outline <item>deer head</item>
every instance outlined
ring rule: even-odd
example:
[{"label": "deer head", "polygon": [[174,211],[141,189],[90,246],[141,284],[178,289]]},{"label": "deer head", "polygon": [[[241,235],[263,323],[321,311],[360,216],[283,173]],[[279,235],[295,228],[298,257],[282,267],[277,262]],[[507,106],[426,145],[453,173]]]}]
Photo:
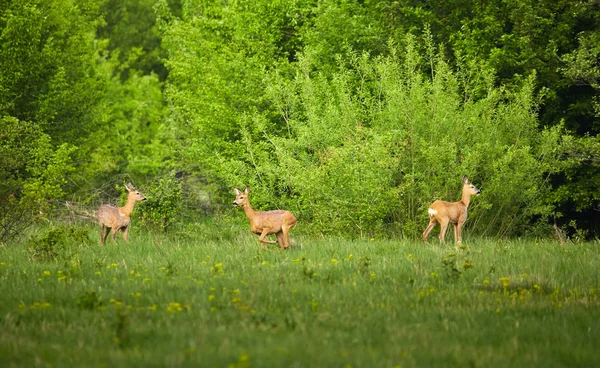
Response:
[{"label": "deer head", "polygon": [[462,177],[463,187],[463,192],[467,190],[470,195],[478,195],[482,192],[479,189],[472,184],[470,182],[467,176],[466,175]]},{"label": "deer head", "polygon": [[128,191],[128,202],[133,201],[145,201],[146,199],[139,191],[135,189],[131,183],[129,183],[125,185],[125,187]]},{"label": "deer head", "polygon": [[248,199],[249,189],[247,186],[246,188],[243,192],[236,188],[233,188],[236,196],[236,198],[233,203],[234,206],[243,206],[248,203]]}]

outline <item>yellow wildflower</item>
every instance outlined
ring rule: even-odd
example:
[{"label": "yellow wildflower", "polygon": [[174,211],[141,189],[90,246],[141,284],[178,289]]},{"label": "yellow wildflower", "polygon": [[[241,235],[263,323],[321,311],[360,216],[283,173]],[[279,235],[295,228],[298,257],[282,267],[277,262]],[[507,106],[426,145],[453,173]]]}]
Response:
[{"label": "yellow wildflower", "polygon": [[181,312],[183,309],[180,303],[176,302],[172,302],[167,306],[166,311],[172,313]]}]

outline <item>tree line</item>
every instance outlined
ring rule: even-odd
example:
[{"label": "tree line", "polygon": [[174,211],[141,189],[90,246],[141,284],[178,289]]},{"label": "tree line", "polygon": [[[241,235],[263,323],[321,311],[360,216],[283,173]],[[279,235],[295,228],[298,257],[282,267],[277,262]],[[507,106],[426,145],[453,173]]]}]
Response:
[{"label": "tree line", "polygon": [[547,236],[557,229],[579,238],[598,238],[600,201],[600,5],[596,0],[534,0],[388,1],[312,0],[242,1],[178,0],[3,0],[0,7],[0,237],[7,242],[36,220],[53,216],[69,202],[87,209],[124,194],[123,184],[132,181],[150,198],[140,209],[143,220],[165,230],[175,222],[222,214],[231,203],[233,186],[252,188],[255,207],[290,209],[306,227],[318,232],[367,237],[378,233],[417,237],[427,223],[427,206],[435,199],[456,200],[462,175],[467,175],[483,190],[470,211],[469,231],[487,236]]}]

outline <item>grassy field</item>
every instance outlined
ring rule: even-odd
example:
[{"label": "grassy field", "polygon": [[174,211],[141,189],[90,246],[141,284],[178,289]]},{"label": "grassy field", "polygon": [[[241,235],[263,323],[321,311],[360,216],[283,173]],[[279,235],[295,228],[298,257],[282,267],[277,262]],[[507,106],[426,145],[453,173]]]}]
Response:
[{"label": "grassy field", "polygon": [[600,243],[559,244],[551,241],[491,240],[467,237],[462,248],[451,244],[441,247],[434,238],[429,245],[414,241],[377,239],[353,240],[330,237],[312,237],[292,232],[292,248],[283,252],[274,249],[263,251],[255,238],[244,227],[234,224],[223,230],[220,225],[202,224],[164,236],[134,228],[129,242],[108,243],[104,248],[97,243],[96,228],[88,228],[91,242],[60,250],[53,254],[33,253],[27,243],[0,248],[0,356],[4,366],[90,366],[321,367],[511,367],[600,366],[600,300],[599,295]]}]

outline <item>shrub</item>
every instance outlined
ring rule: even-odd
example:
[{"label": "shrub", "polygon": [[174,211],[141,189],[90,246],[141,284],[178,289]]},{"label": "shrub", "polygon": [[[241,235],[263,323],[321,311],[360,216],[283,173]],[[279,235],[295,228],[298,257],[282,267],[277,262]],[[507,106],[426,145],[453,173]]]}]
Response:
[{"label": "shrub", "polygon": [[144,187],[144,193],[147,199],[141,207],[141,217],[144,222],[157,227],[164,232],[173,224],[181,208],[182,196],[181,182],[173,175],[163,177],[152,183]]},{"label": "shrub", "polygon": [[93,242],[89,239],[87,229],[65,225],[52,228],[46,231],[42,235],[36,236],[32,236],[29,241],[29,246],[28,250],[32,258],[36,260],[45,261],[60,259],[67,260],[73,258],[79,248],[83,246],[89,246]]},{"label": "shrub", "polygon": [[[320,70],[309,47],[300,55],[294,74],[282,69],[268,73],[264,80],[269,106],[250,108],[237,120],[238,128],[229,147],[206,153],[194,150],[188,158],[207,163],[217,183],[223,183],[223,195],[229,195],[231,186],[250,186],[253,190],[253,203],[257,209],[285,208],[295,213],[301,223],[308,223],[316,231],[366,236],[389,229],[409,237],[419,236],[427,224],[427,207],[436,199],[455,201],[460,198],[461,176],[468,175],[484,194],[473,201],[466,226],[474,233],[489,235],[521,235],[533,221],[547,219],[554,211],[545,199],[550,188],[548,176],[560,169],[561,127],[539,130],[536,112],[539,100],[535,93],[535,74],[522,79],[512,87],[496,86],[493,71],[479,65],[459,65],[455,72],[428,40],[426,52],[419,51],[417,40],[408,36],[403,53],[392,45],[387,56],[378,57],[350,52],[338,58],[338,70],[330,74]],[[197,143],[207,140],[203,129],[190,130],[187,140]]]}]

